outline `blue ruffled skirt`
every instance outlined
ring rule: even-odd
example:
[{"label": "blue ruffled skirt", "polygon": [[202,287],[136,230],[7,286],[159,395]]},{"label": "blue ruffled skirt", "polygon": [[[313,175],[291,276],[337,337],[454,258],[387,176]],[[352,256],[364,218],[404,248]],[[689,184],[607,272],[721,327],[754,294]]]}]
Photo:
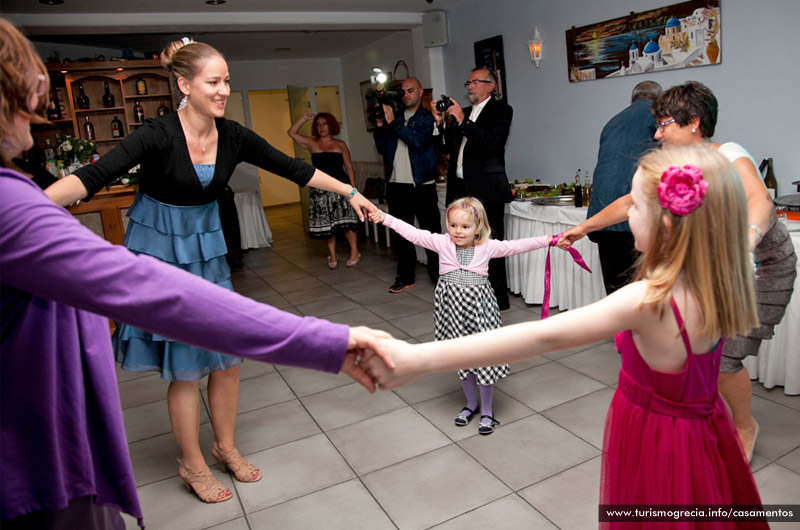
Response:
[{"label": "blue ruffled skirt", "polygon": [[[139,192],[128,212],[129,221],[123,245],[134,253],[149,255],[231,290],[230,270],[225,259],[227,250],[222,230],[217,203],[198,206],[176,206],[164,204]],[[116,359],[125,370],[134,372],[159,371],[163,379],[171,381],[196,381],[214,371],[227,369],[241,364],[243,359],[175,342],[161,336],[118,322],[113,339]]]}]

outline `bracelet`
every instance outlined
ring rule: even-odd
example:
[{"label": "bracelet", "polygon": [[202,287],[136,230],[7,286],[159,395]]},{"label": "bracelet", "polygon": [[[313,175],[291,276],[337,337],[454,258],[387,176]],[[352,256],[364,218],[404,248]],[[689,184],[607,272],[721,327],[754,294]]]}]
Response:
[{"label": "bracelet", "polygon": [[764,239],[762,238],[764,237],[762,232],[758,226],[754,224],[749,224],[748,227],[752,229],[758,234],[760,239]]},{"label": "bracelet", "polygon": [[353,187],[350,192],[346,195],[347,200],[350,200],[355,196],[358,191],[356,187]]}]

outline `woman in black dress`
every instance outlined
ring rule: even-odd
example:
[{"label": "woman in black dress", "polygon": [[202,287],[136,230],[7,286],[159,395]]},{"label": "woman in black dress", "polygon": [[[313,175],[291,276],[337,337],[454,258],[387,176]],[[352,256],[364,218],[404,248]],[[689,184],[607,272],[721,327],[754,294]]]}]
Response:
[{"label": "woman in black dress", "polygon": [[[310,112],[304,114],[288,131],[289,136],[298,144],[311,153],[313,166],[344,183],[355,187],[355,179],[349,150],[344,141],[334,138],[340,131],[340,124],[330,113],[320,113],[315,116]],[[322,190],[311,188],[309,192],[309,230],[311,239],[325,239],[329,252],[327,259],[329,268],[334,269],[338,266],[336,251],[336,232],[343,231],[350,248],[350,256],[346,263],[346,267],[355,267],[360,261],[361,256],[357,247],[358,218],[347,202],[339,195]],[[299,134],[299,130],[305,122],[313,120],[312,137]]]}]

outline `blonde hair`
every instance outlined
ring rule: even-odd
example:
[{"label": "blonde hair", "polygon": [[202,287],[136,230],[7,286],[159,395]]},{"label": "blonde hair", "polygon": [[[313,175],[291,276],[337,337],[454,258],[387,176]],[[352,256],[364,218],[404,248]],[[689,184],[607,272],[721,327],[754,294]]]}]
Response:
[{"label": "blonde hair", "polygon": [[5,19],[0,18],[0,85],[2,92],[0,99],[0,137],[11,133],[13,119],[18,115],[33,123],[43,123],[48,122],[44,113],[47,102],[46,96],[39,97],[39,103],[35,109],[28,109],[29,99],[32,92],[36,90],[42,82],[49,88],[49,78],[47,70],[29,40],[12,24]]},{"label": "blonde hair", "polygon": [[[714,149],[705,147],[685,147],[668,147],[645,154],[641,160],[635,178],[639,179],[647,203],[652,239],[649,249],[639,258],[637,276],[649,285],[641,305],[652,305],[662,316],[669,305],[672,286],[682,272],[688,289],[696,300],[703,323],[700,333],[703,337],[712,338],[719,335],[729,337],[745,333],[758,324],[753,285],[752,264],[749,255],[747,231],[747,202],[740,176],[731,163]],[[708,185],[702,204],[687,215],[676,215],[661,206],[657,194],[657,188],[663,172],[672,165],[680,167],[686,164],[697,165]],[[666,218],[671,220],[671,235],[667,237]]]},{"label": "blonde hair", "polygon": [[472,215],[476,222],[476,237],[474,242],[476,245],[484,243],[489,239],[491,232],[491,227],[489,226],[485,208],[479,199],[472,197],[466,197],[453,201],[448,207],[446,213],[446,218],[449,223],[450,212],[455,209],[461,209],[465,210]]},{"label": "blonde hair", "polygon": [[182,77],[190,81],[197,75],[207,60],[214,57],[224,57],[221,53],[213,47],[205,43],[192,41],[188,39],[174,41],[169,43],[160,54],[160,58],[162,66],[173,74],[175,78]]}]

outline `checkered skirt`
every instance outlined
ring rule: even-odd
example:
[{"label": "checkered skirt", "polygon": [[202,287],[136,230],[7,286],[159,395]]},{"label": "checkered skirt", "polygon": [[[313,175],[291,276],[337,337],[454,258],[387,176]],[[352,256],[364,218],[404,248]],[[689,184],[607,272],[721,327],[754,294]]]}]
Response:
[{"label": "checkered skirt", "polygon": [[[444,340],[472,334],[501,327],[502,323],[496,297],[487,277],[466,270],[457,270],[440,277],[435,291],[434,330],[435,340]],[[496,366],[482,367],[458,371],[459,378],[463,380],[471,373],[476,374],[478,385],[491,385],[509,374],[509,364]],[[461,249],[458,249],[459,261],[462,262]]]}]

